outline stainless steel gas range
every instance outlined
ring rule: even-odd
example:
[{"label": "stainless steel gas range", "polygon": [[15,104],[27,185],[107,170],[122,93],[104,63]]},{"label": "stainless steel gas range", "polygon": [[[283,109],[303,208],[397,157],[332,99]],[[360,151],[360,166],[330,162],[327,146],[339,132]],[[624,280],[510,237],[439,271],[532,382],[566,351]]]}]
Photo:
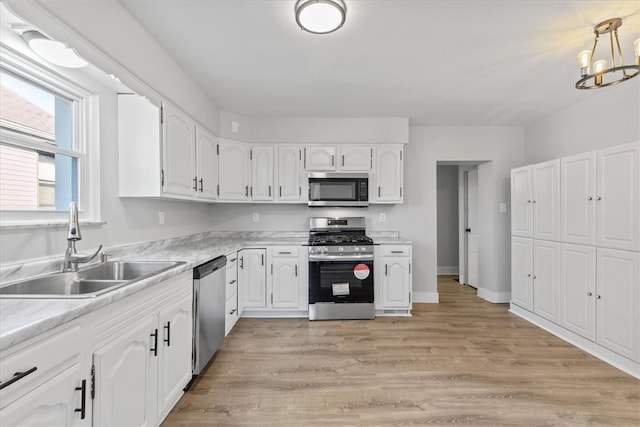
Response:
[{"label": "stainless steel gas range", "polygon": [[375,315],[374,297],[373,240],[365,234],[365,217],[312,217],[310,221],[309,252],[309,320],[359,319],[373,319]]}]

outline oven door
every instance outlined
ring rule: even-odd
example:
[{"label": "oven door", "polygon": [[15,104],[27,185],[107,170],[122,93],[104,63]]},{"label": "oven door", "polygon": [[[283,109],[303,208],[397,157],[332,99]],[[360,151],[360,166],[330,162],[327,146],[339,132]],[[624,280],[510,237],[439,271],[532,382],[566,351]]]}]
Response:
[{"label": "oven door", "polygon": [[337,260],[315,260],[309,262],[309,305],[317,302],[350,303],[374,303],[373,260]]}]

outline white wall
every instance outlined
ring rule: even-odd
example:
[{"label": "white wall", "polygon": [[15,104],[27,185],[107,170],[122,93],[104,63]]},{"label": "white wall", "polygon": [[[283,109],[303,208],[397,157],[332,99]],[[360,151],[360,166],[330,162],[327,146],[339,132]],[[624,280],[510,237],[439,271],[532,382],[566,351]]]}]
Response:
[{"label": "white wall", "polygon": [[[82,228],[83,240],[77,245],[80,252],[87,252],[101,244],[107,247],[122,244],[161,239],[206,231],[211,228],[211,205],[173,201],[134,199],[122,199],[118,197],[117,162],[117,108],[116,91],[105,84],[91,83],[76,72],[68,71],[68,77],[98,93],[100,98],[100,138],[101,218],[107,224]],[[0,264],[10,264],[27,260],[63,255],[66,248],[66,227],[52,228],[36,228],[2,229],[2,238],[0,244]],[[143,75],[139,77],[153,81],[159,91],[169,93],[184,88],[184,93],[179,96],[182,108],[189,111],[211,112],[215,117],[199,117],[211,127],[217,126],[217,108],[210,101],[194,96],[193,101],[189,96],[194,94],[190,82],[184,79],[181,73],[168,69],[162,77]],[[69,13],[68,19],[80,18],[83,11],[92,17],[80,27],[89,32],[92,24],[105,30],[108,25],[111,34],[120,34],[113,27],[122,17],[110,22],[111,17],[115,19],[113,12],[121,10],[119,5],[103,6],[95,1],[86,7],[80,2],[74,2],[74,13]],[[146,70],[136,67],[143,61],[149,64],[166,64],[167,59],[160,51],[152,49],[131,63],[131,67],[142,73]],[[51,28],[60,31],[59,24],[48,16],[33,12],[38,18],[37,26],[47,33]],[[165,211],[165,225],[158,225],[158,211]],[[132,26],[134,22],[126,20],[121,25]],[[12,43],[10,37],[3,37],[3,43]],[[17,36],[13,43],[22,42]],[[95,13],[86,9],[96,7]],[[130,61],[126,58],[118,58],[119,61]],[[156,71],[151,74],[162,74]],[[22,17],[29,19],[31,15]],[[172,80],[171,85],[166,82]]]},{"label": "white wall", "polygon": [[534,163],[636,141],[640,141],[640,76],[631,80],[612,87],[603,88],[584,92],[585,101],[555,112],[525,127],[525,164]]},{"label": "white wall", "polygon": [[458,218],[458,167],[438,165],[437,168],[437,265],[439,274],[458,274],[458,251],[459,247],[458,242],[459,229]]},{"label": "white wall", "polygon": [[[367,209],[309,208],[305,205],[219,204],[213,207],[213,227],[217,230],[260,230],[279,231],[284,230],[307,231],[309,217],[329,215],[367,216],[367,230],[390,231],[399,231],[401,236],[413,241],[414,258],[413,267],[413,294],[415,303],[437,301],[437,180],[436,169],[438,161],[488,161],[479,166],[480,200],[480,220],[483,225],[482,235],[481,282],[483,298],[493,301],[508,301],[510,293],[510,226],[509,213],[500,214],[497,207],[500,201],[509,202],[509,181],[510,169],[523,162],[524,152],[523,132],[521,128],[469,127],[410,127],[409,132],[409,144],[405,145],[404,168],[404,203],[400,205],[372,205]],[[251,123],[251,134],[254,141],[263,139],[256,131],[253,117]],[[252,223],[252,212],[260,213],[260,222]],[[379,215],[386,212],[386,222],[379,222]]]}]

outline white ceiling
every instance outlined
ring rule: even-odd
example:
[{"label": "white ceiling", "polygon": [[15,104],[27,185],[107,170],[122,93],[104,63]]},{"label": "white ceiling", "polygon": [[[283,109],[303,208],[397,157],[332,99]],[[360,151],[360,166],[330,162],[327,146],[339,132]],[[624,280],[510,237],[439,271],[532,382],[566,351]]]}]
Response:
[{"label": "white ceiling", "polygon": [[[579,91],[573,87],[579,76],[576,56],[579,51],[593,47],[593,25],[608,18],[622,17],[621,40],[628,63],[633,60],[632,42],[640,36],[640,1],[462,0],[347,0],[347,19],[343,29],[328,35],[314,35],[300,30],[295,23],[293,11],[295,0],[121,0],[122,4],[208,94],[221,109],[248,116],[333,117],[409,117],[412,124],[436,126],[455,125],[525,125],[559,109],[595,95],[600,91]],[[638,84],[627,82],[628,90],[638,90]]]}]

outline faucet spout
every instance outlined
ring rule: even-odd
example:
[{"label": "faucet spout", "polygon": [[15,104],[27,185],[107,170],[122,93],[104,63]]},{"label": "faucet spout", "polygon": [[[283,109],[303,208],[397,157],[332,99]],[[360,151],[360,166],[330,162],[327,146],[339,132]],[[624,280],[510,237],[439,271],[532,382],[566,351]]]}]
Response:
[{"label": "faucet spout", "polygon": [[96,257],[102,248],[102,244],[93,255],[86,255],[78,254],[75,246],[76,242],[82,239],[79,224],[77,202],[71,202],[69,206],[69,225],[67,239],[68,243],[64,258],[63,272],[74,271],[78,271],[78,264],[90,262],[92,260]]},{"label": "faucet spout", "polygon": [[76,202],[71,202],[69,205],[69,220],[67,240],[70,241],[77,241],[83,239],[80,231],[78,215],[78,208]]}]

